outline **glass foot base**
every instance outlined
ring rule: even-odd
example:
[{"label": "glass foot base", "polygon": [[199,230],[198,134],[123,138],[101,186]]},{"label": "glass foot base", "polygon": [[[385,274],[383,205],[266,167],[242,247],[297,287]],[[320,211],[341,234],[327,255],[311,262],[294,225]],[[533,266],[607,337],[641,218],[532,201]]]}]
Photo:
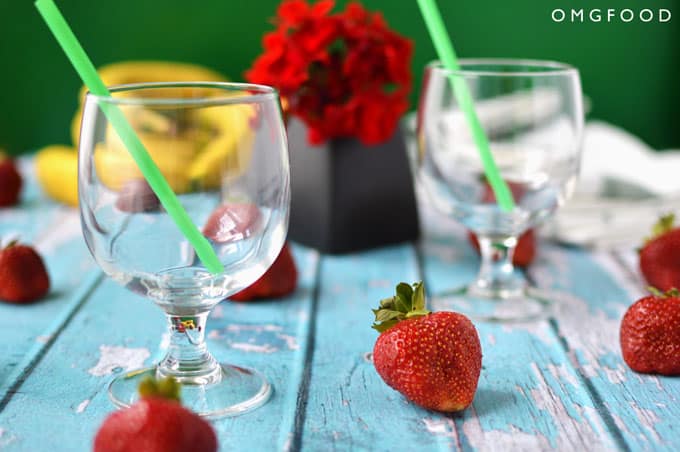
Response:
[{"label": "glass foot base", "polygon": [[[221,381],[214,383],[202,385],[190,384],[181,384],[181,400],[183,405],[201,416],[209,418],[236,416],[246,413],[259,407],[266,403],[272,394],[272,387],[259,372],[245,368],[221,364],[222,376]],[[149,376],[156,377],[156,367],[150,367],[125,373],[115,378],[109,385],[109,396],[115,405],[121,408],[128,407],[137,401],[139,397],[137,390],[140,381]]]},{"label": "glass foot base", "polygon": [[552,314],[554,294],[530,287],[522,289],[518,292],[505,296],[488,297],[468,288],[464,287],[453,291],[438,294],[431,298],[430,304],[433,310],[447,310],[454,311],[464,314],[473,320],[482,321],[504,323],[533,321],[547,318]]}]

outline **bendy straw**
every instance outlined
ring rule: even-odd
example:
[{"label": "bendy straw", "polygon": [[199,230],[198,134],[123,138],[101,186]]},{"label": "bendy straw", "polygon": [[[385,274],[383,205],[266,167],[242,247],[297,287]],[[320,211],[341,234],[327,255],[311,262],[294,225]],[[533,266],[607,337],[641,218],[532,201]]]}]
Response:
[{"label": "bendy straw", "polygon": [[[214,274],[223,272],[224,268],[207,239],[200,232],[184,209],[157,166],[150,156],[139,138],[119,108],[113,103],[102,102],[99,105],[144,176],[149,185],[177,226],[191,244],[208,271]],[[78,74],[91,93],[100,96],[112,97],[110,93],[99,76],[94,66],[61,13],[52,0],[36,0],[35,5]]]},{"label": "bendy straw", "polygon": [[[462,77],[451,76],[455,95],[459,105],[468,123],[482,162],[486,177],[495,195],[497,202],[503,211],[509,212],[513,210],[515,206],[511,192],[508,186],[501,176],[490,149],[489,143],[475,110],[471,94],[465,81]],[[439,58],[446,69],[453,71],[459,71],[460,67],[455,51],[436,4],[434,0],[418,0],[418,4]]]}]

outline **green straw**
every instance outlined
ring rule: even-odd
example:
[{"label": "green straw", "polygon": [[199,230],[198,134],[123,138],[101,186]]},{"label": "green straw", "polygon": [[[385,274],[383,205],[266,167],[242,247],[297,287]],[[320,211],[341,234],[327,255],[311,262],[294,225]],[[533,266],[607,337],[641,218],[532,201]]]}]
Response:
[{"label": "green straw", "polygon": [[[203,236],[190,218],[135,132],[120,109],[115,104],[100,103],[100,107],[116,131],[159,200],[180,230],[191,244],[207,269],[214,274],[222,273],[224,268],[207,239]],[[110,93],[99,76],[94,66],[75,36],[61,13],[52,0],[36,0],[35,5],[82,80],[91,93],[100,96],[112,97]]]},{"label": "green straw", "polygon": [[[471,94],[463,77],[452,77],[454,92],[461,109],[469,125],[482,162],[486,177],[495,195],[497,201],[503,211],[509,212],[513,210],[515,206],[511,191],[500,174],[491,152],[489,143],[475,110]],[[460,68],[456,54],[440,13],[434,0],[418,0],[418,4],[432,40],[441,61],[446,69],[459,72]]]}]

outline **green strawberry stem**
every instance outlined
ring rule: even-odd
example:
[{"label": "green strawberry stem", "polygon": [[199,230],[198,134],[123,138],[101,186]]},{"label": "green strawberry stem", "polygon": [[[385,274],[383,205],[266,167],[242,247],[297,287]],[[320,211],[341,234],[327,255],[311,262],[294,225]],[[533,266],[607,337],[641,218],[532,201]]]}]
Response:
[{"label": "green strawberry stem", "polygon": [[677,298],[680,294],[680,290],[674,287],[665,292],[661,291],[655,287],[651,286],[648,286],[647,289],[651,294],[658,298]]},{"label": "green strawberry stem", "polygon": [[674,228],[675,215],[673,213],[669,213],[660,217],[656,224],[652,228],[652,236],[645,238],[645,244],[664,234],[670,231]]},{"label": "green strawberry stem", "polygon": [[162,378],[158,380],[152,377],[147,377],[140,382],[138,389],[141,398],[147,398],[152,397],[180,401],[180,384],[173,377]]},{"label": "green strawberry stem", "polygon": [[5,245],[4,246],[0,246],[0,249],[9,249],[9,248],[18,244],[18,239],[14,239],[10,241]]},{"label": "green strawberry stem", "polygon": [[394,296],[381,300],[379,309],[372,309],[375,316],[375,322],[371,327],[382,333],[395,325],[400,321],[423,316],[430,314],[430,311],[426,309],[424,285],[422,281],[410,285],[404,282],[397,284]]}]

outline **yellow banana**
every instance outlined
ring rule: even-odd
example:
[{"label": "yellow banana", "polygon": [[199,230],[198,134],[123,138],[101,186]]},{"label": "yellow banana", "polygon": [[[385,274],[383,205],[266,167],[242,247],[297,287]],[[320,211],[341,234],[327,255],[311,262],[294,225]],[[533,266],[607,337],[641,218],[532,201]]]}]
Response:
[{"label": "yellow banana", "polygon": [[78,205],[78,155],[73,147],[62,145],[51,145],[40,150],[36,155],[34,162],[38,182],[46,194],[55,200],[74,207]]},{"label": "yellow banana", "polygon": [[[189,188],[189,179],[187,171],[191,161],[198,152],[196,141],[179,136],[175,137],[170,137],[143,132],[138,132],[139,137],[152,158],[161,171],[173,190],[178,193],[186,192]],[[142,178],[143,176],[126,148],[120,140],[115,131],[109,126],[106,142],[98,144],[95,149],[94,159],[97,175],[102,183],[112,190],[119,191],[128,180]]]},{"label": "yellow banana", "polygon": [[[187,191],[197,184],[206,188],[217,188],[225,177],[238,176],[249,162],[253,138],[249,122],[255,114],[253,106],[241,106],[227,105],[199,109],[194,111],[187,110],[187,119],[168,117],[160,111],[135,107],[122,107],[128,119],[138,132],[143,143],[173,189],[179,193]],[[189,64],[151,61],[134,61],[117,63],[102,67],[98,71],[105,84],[110,85],[155,81],[222,81],[226,80],[221,74],[203,67]],[[105,143],[99,143],[95,150],[95,165],[98,176],[104,185],[113,190],[119,190],[127,180],[141,177],[141,173],[114,131],[108,128]],[[82,103],[86,91],[84,87],[80,93],[81,106],[71,124],[72,140],[77,145],[79,138]],[[178,88],[174,95],[181,97],[191,97],[191,92]],[[184,123],[184,128],[173,133],[173,128]],[[216,91],[215,95],[225,95]]]},{"label": "yellow banana", "polygon": [[[103,66],[97,70],[101,78],[107,86],[136,83],[149,82],[198,81],[227,81],[223,75],[211,69],[198,65],[183,63],[159,61],[124,61]],[[78,148],[82,107],[87,89],[82,87],[79,93],[79,108],[74,117],[71,124],[71,134],[74,145]],[[178,90],[181,96],[182,90]]]},{"label": "yellow banana", "polygon": [[254,107],[247,105],[230,105],[219,107],[212,107],[199,110],[201,122],[215,129],[218,135],[208,142],[191,164],[188,175],[190,180],[202,182],[203,186],[210,188],[219,187],[222,179],[236,177],[242,173],[249,163],[251,150],[254,137],[249,122],[255,115]]}]

